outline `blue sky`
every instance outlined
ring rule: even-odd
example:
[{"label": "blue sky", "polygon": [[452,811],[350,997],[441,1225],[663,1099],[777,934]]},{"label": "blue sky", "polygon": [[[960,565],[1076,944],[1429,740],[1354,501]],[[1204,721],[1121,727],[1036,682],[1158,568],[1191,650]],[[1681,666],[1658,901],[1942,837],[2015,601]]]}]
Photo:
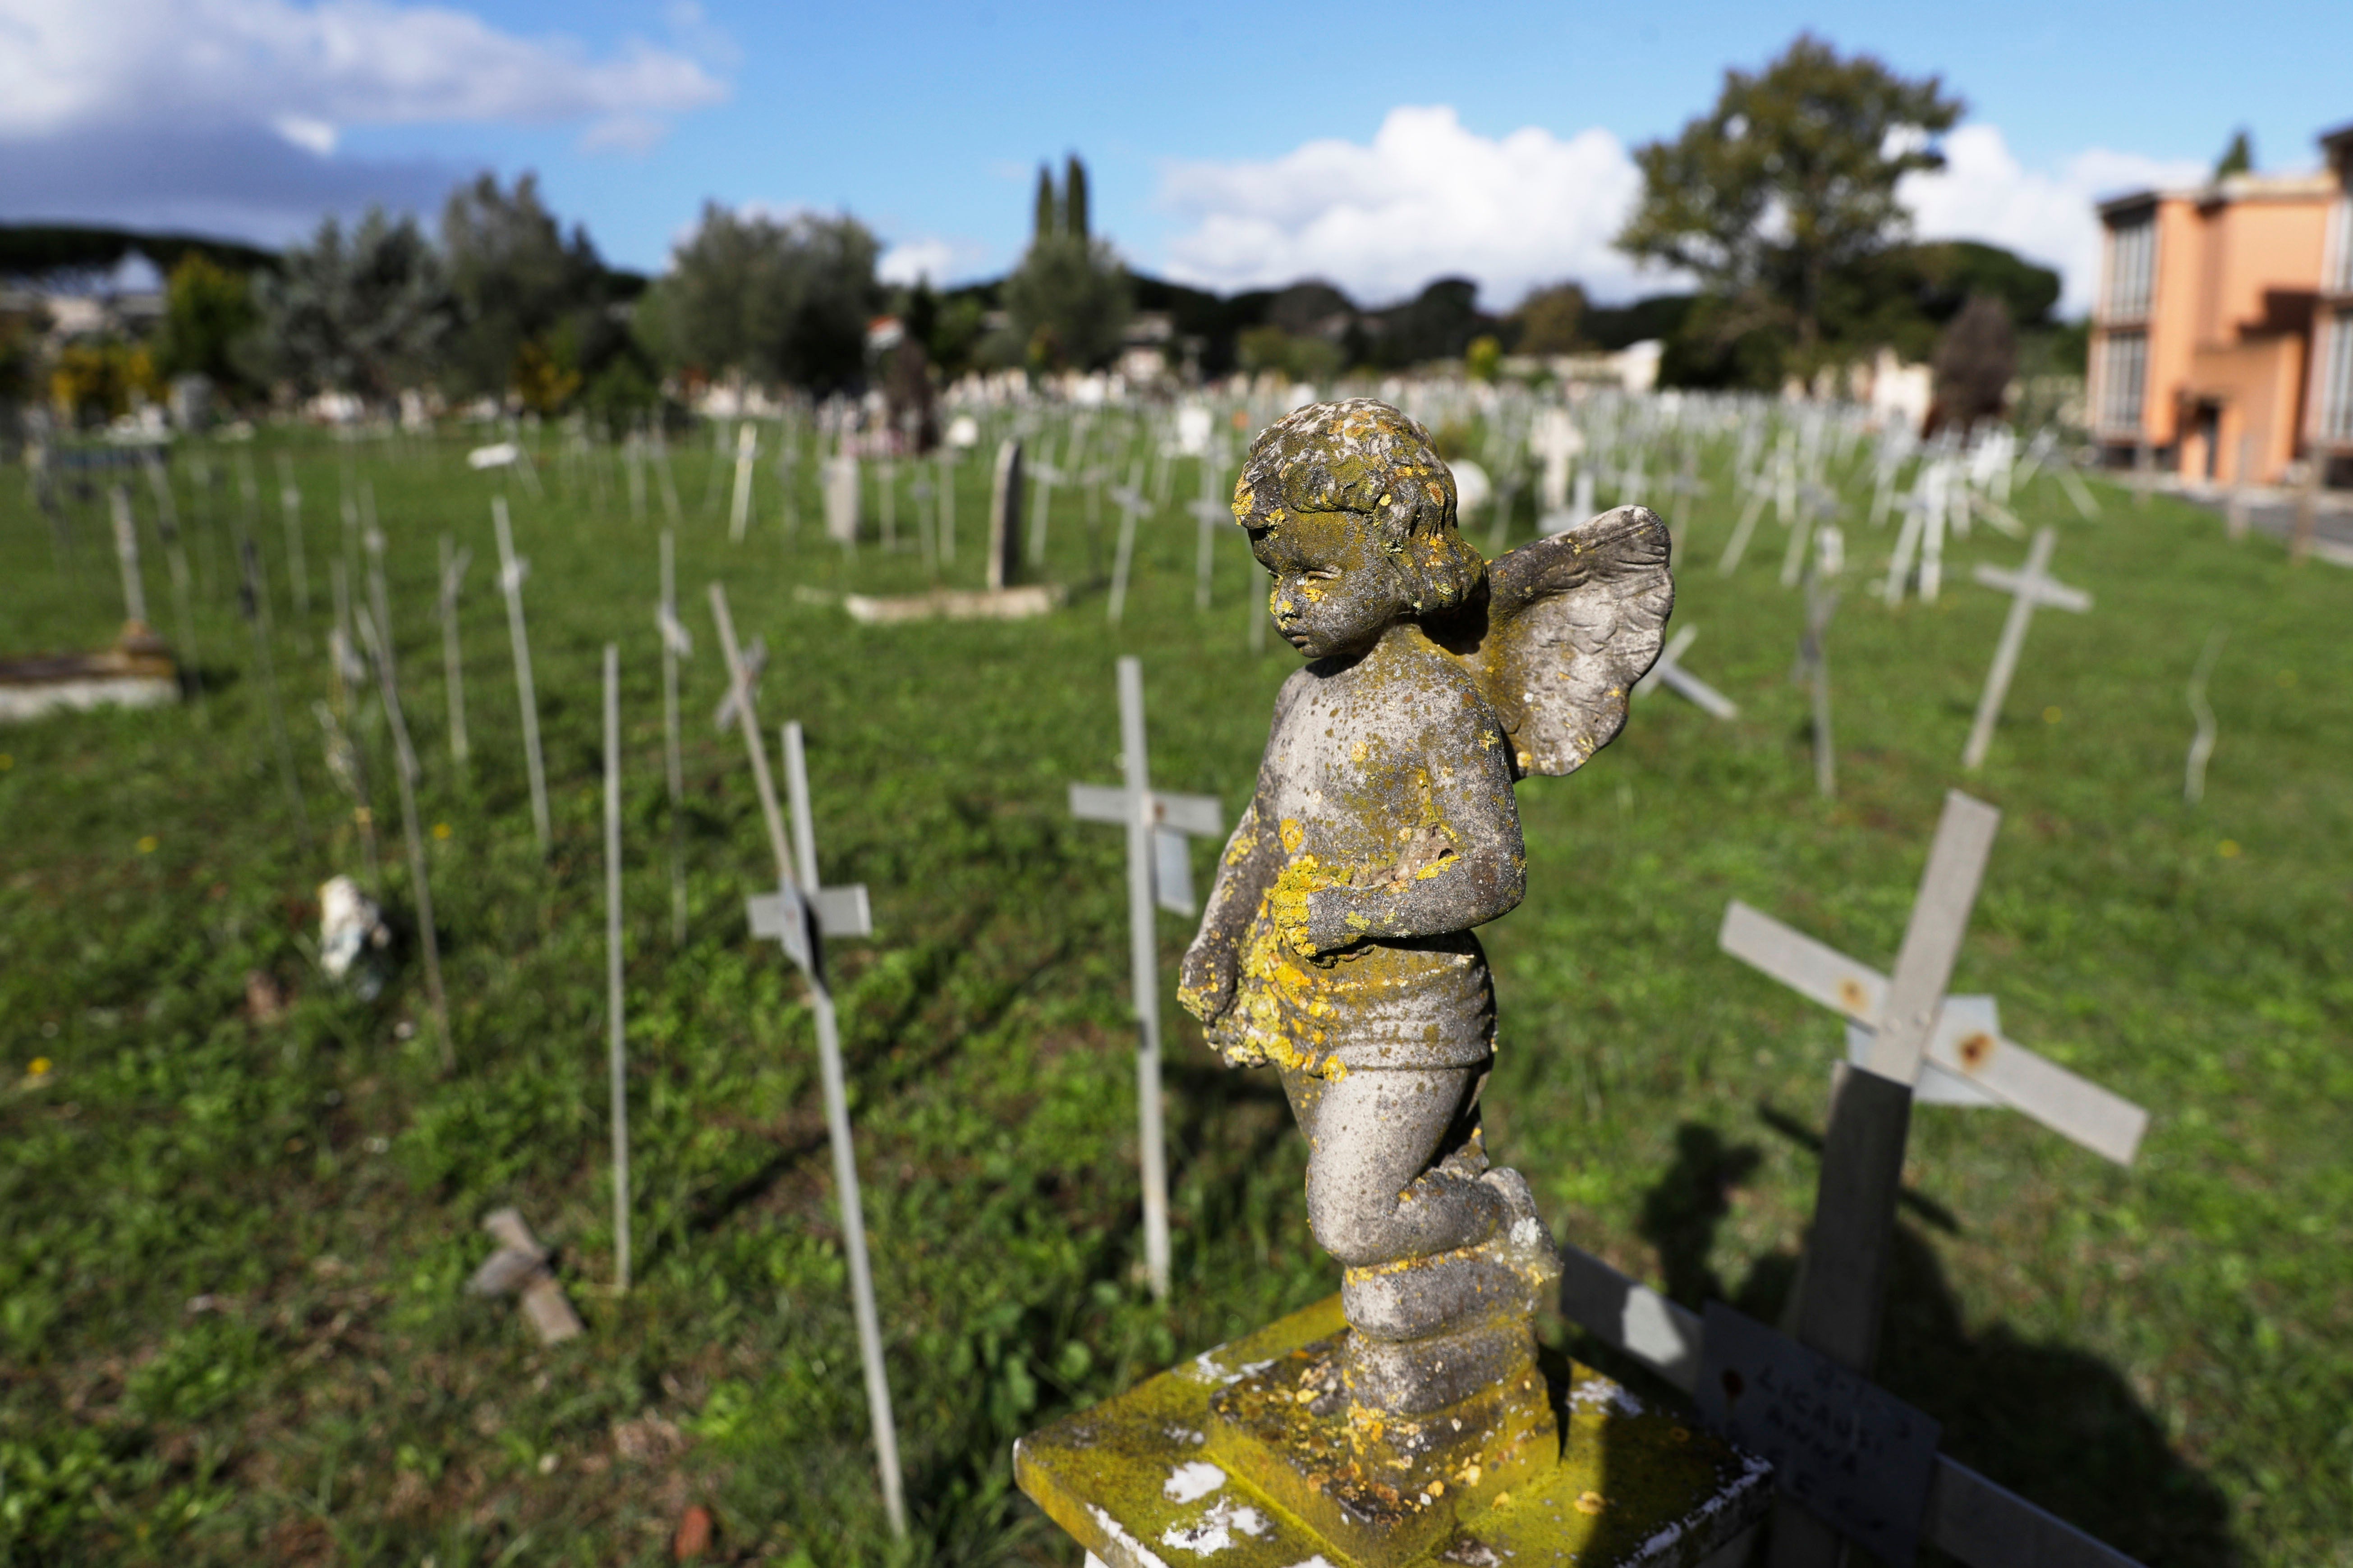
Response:
[{"label": "blue sky", "polygon": [[431,212],[447,185],[475,170],[538,171],[550,201],[620,264],[655,269],[707,200],[771,211],[847,208],[884,237],[892,274],[954,280],[1001,271],[1022,244],[1037,162],[1078,150],[1091,165],[1097,224],[1139,268],[1225,289],[1319,273],[1375,301],[1450,271],[1478,278],[1489,305],[1508,305],[1532,283],[1574,275],[1610,298],[1653,288],[1607,245],[1635,189],[1628,151],[1706,107],[1727,65],[1761,65],[1803,26],[1912,74],[1936,72],[1970,105],[1948,174],[1907,192],[1923,233],[1994,238],[2063,268],[2077,305],[2088,286],[2092,195],[2197,174],[2242,124],[2266,169],[2310,166],[2315,132],[2353,120],[2353,5],[2279,5],[2255,24],[2212,5],[1349,5],[758,4],[685,0],[0,0],[0,219],[75,218],[189,226],[277,242],[374,199]]}]

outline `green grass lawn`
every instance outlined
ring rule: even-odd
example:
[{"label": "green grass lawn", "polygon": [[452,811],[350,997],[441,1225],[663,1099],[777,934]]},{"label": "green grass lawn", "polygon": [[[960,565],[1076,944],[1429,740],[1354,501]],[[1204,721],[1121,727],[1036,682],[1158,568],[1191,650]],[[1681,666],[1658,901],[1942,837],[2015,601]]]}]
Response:
[{"label": "green grass lawn", "polygon": [[[1243,803],[1288,650],[1248,651],[1258,578],[1237,533],[1220,534],[1214,609],[1194,609],[1190,520],[1147,525],[1124,627],[1107,626],[1082,497],[1059,491],[1050,548],[1071,606],[1030,624],[861,628],[805,590],[912,591],[928,580],[918,554],[826,545],[811,483],[787,542],[766,463],[754,537],[731,546],[701,446],[681,455],[680,602],[699,645],[686,670],[688,940],[671,942],[652,524],[632,524],[616,468],[601,512],[549,462],[547,499],[514,496],[555,825],[553,854],[535,853],[489,510],[500,479],[467,472],[460,439],[354,448],[381,514],[455,1037],[457,1071],[440,1074],[416,963],[373,1005],[338,996],[313,968],[318,882],[364,867],[357,826],[320,758],[341,447],[266,433],[256,450],[288,720],[319,844],[306,851],[278,780],[260,678],[229,581],[236,447],[179,458],[206,704],[0,729],[0,1542],[14,1563],[657,1563],[687,1506],[709,1506],[727,1561],[1075,1563],[1077,1553],[1009,1485],[1017,1435],[1337,1287],[1303,1213],[1303,1154],[1271,1072],[1227,1073],[1169,1005],[1176,1293],[1164,1309],[1143,1289],[1120,835],[1068,819],[1067,783],[1117,779],[1113,658],[1144,658],[1156,784]],[[2005,1111],[1918,1113],[1881,1380],[1943,1420],[1948,1452],[2152,1564],[2353,1564],[2353,575],[2223,538],[2211,514],[2111,490],[2090,522],[2045,482],[2018,510],[2062,530],[2053,572],[2095,595],[2093,615],[2040,615],[1978,794],[2006,813],[1954,988],[1998,994],[2007,1033],[2155,1113],[2138,1163],[2121,1171]],[[1714,569],[1733,517],[1716,450],[1717,497],[1676,519],[1687,665],[1742,704],[1725,724],[1663,692],[1579,775],[1524,784],[1530,896],[1488,931],[1503,1023],[1489,1131],[1568,1239],[1696,1304],[1717,1294],[1769,1319],[1786,1294],[1808,1211],[1838,1021],[1715,951],[1724,903],[1739,897],[1864,961],[1889,965],[2008,599],[1968,583],[1971,562],[2018,563],[2025,545],[1982,531],[1949,551],[1942,601],[1892,609],[1866,592],[1894,540],[1851,521],[1847,595],[1831,633],[1841,797],[1816,799],[1791,657],[1802,616],[1768,522],[1736,577]],[[916,1539],[893,1550],[874,1484],[808,1022],[786,960],[747,936],[741,906],[772,866],[739,738],[709,723],[723,685],[702,589],[715,577],[772,652],[761,711],[806,723],[824,878],[870,886],[878,934],[837,950],[839,1002]],[[614,1296],[607,1146],[598,658],[621,645],[637,1289]],[[65,556],[13,469],[0,472],[0,651],[100,645],[121,616],[102,499],[72,500]],[[553,1244],[586,1336],[543,1350],[508,1303],[461,1293],[506,1203]],[[475,552],[463,615],[473,762],[449,761],[431,593],[442,531]],[[2186,679],[2215,626],[2220,740],[2203,806],[2182,805]],[[272,452],[289,441],[306,500],[312,615],[292,614]],[[356,721],[374,763],[388,908],[411,909],[383,723]],[[958,582],[978,582],[986,463],[962,467]],[[174,628],[166,563],[148,532],[153,618]],[[280,1018],[248,1007],[254,970],[291,995]],[[1166,986],[1189,927],[1163,917]]]}]

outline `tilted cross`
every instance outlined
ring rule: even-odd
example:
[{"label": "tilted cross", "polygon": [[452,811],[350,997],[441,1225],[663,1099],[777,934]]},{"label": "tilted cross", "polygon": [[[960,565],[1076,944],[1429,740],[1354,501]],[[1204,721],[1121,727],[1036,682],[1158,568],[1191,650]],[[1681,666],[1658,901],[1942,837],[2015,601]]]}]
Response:
[{"label": "tilted cross", "polygon": [[747,915],[754,935],[777,941],[806,977],[818,1051],[820,1077],[871,1430],[887,1516],[896,1537],[906,1537],[902,1472],[866,1237],[840,1052],[838,1019],[823,962],[823,937],[870,935],[871,924],[863,884],[826,890],[819,886],[801,732],[797,723],[787,724],[783,736],[794,844],[788,850],[755,715],[754,703],[723,587],[712,583],[709,595],[736,704],[734,716],[746,745],[778,876],[778,891],[747,899]]},{"label": "tilted cross", "polygon": [[1696,627],[1688,625],[1678,629],[1650,670],[1637,682],[1632,695],[1639,696],[1662,685],[1673,690],[1718,719],[1729,721],[1738,716],[1736,704],[1683,668],[1679,659],[1696,637]]},{"label": "tilted cross", "polygon": [[1155,905],[1179,914],[1196,913],[1187,836],[1215,837],[1223,831],[1219,805],[1214,797],[1155,792],[1150,787],[1140,661],[1122,657],[1117,666],[1124,784],[1120,788],[1074,784],[1069,792],[1072,815],[1080,820],[1120,825],[1126,829],[1133,1001],[1139,1026],[1137,1067],[1147,1271],[1155,1298],[1165,1299],[1168,1290],[1169,1254],[1166,1162],[1160,1103],[1160,1044]]},{"label": "tilted cross", "polygon": [[1134,558],[1134,538],[1138,519],[1157,510],[1140,491],[1144,462],[1140,457],[1132,462],[1126,483],[1109,491],[1110,498],[1123,514],[1107,608],[1107,617],[1113,626],[1121,622]]},{"label": "tilted cross", "polygon": [[2047,527],[2036,531],[2024,568],[2015,572],[1979,563],[1972,573],[1978,583],[2014,595],[1963,754],[1963,768],[1975,771],[1985,760],[2034,609],[2045,605],[2081,614],[2092,608],[2092,597],[2047,575],[2046,568],[2055,544],[2055,531]]},{"label": "tilted cross", "polygon": [[[742,686],[754,696],[768,658],[764,637],[756,636],[741,651]],[[712,711],[712,729],[722,733],[736,721],[739,709],[739,686],[731,680],[731,686]],[[685,650],[691,652],[691,642]]]}]

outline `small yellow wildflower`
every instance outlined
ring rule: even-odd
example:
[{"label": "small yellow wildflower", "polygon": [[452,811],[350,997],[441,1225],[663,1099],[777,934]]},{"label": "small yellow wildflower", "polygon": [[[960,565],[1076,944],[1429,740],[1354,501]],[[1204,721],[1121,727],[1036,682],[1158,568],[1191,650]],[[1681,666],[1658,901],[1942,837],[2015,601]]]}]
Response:
[{"label": "small yellow wildflower", "polygon": [[436,840],[447,840],[451,835],[451,829],[448,822],[437,822],[432,828],[432,835]]},{"label": "small yellow wildflower", "polygon": [[2236,858],[2242,854],[2242,847],[2237,841],[2226,838],[2221,841],[2218,849],[2221,856],[2226,858]]},{"label": "small yellow wildflower", "polygon": [[2042,718],[2046,724],[2056,724],[2060,722],[2063,716],[2061,708],[2055,706],[2048,706],[2043,710]]},{"label": "small yellow wildflower", "polygon": [[142,855],[154,853],[158,848],[160,840],[154,835],[147,835],[140,837],[136,844],[137,852]]},{"label": "small yellow wildflower", "polygon": [[52,1069],[53,1065],[50,1059],[45,1057],[34,1058],[29,1065],[29,1075],[35,1078],[46,1077]]}]

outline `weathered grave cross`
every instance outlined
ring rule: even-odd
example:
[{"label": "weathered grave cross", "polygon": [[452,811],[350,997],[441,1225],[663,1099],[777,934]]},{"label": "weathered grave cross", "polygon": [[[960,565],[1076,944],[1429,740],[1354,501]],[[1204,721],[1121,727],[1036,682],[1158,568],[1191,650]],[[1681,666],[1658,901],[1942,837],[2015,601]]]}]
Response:
[{"label": "weathered grave cross", "polygon": [[747,916],[754,936],[776,940],[805,976],[818,1048],[821,1083],[869,1411],[886,1511],[896,1537],[905,1539],[906,1526],[898,1446],[875,1301],[841,1060],[838,1020],[823,963],[822,938],[871,935],[871,924],[863,884],[828,889],[819,887],[800,726],[786,725],[784,745],[793,828],[793,847],[789,851],[747,679],[723,586],[710,585],[711,602],[735,700],[734,712],[747,749],[777,871],[778,891],[747,900]]},{"label": "weathered grave cross", "polygon": [[1140,457],[1132,461],[1125,485],[1113,489],[1108,494],[1122,514],[1107,609],[1107,618],[1113,626],[1121,623],[1133,562],[1137,521],[1155,510],[1152,501],[1142,493],[1143,460]]},{"label": "weathered grave cross", "polygon": [[[1727,907],[1718,940],[1723,950],[1874,1034],[1864,1065],[1880,1076],[1915,1085],[1930,1075],[1967,1084],[2113,1162],[2129,1164],[2147,1123],[2147,1111],[2053,1064],[1988,1027],[1981,1005],[1964,1009],[1938,991],[1926,999],[1930,1019],[1915,1049],[1898,1036],[1892,1049],[1887,1040],[1894,987],[1889,978],[1736,900]],[[1925,910],[1948,922],[1956,945],[2000,813],[1955,792],[1950,795],[1895,976],[1902,981]],[[1917,1001],[1907,998],[1903,1006],[1916,1016]]]},{"label": "weathered grave cross", "polygon": [[1679,659],[1696,637],[1696,626],[1686,626],[1678,629],[1651,668],[1635,685],[1633,695],[1638,696],[1661,685],[1673,690],[1718,719],[1728,721],[1737,717],[1738,708],[1733,701],[1683,668]]},{"label": "weathered grave cross", "polygon": [[500,496],[492,500],[494,527],[501,561],[500,584],[506,601],[526,753],[526,761],[534,826],[539,849],[543,856],[550,847],[552,829],[531,662],[520,590],[529,573],[529,561],[514,553],[506,498]]},{"label": "weathered grave cross", "polygon": [[[1818,792],[1825,800],[1835,797],[1835,763],[1826,637],[1828,626],[1838,604],[1839,591],[1824,581],[1822,572],[1809,573],[1806,581],[1806,628],[1801,637],[1793,677],[1809,687],[1813,752]],[[1833,528],[1826,530],[1825,540],[1835,540],[1838,531]]]},{"label": "weathered grave cross", "polygon": [[1219,804],[1215,797],[1155,792],[1150,786],[1140,661],[1122,657],[1117,667],[1124,784],[1115,787],[1073,784],[1070,790],[1071,812],[1080,820],[1116,824],[1126,828],[1133,1002],[1139,1026],[1137,1071],[1147,1274],[1155,1297],[1166,1300],[1169,1282],[1166,1168],[1162,1121],[1155,905],[1184,915],[1195,913],[1187,836],[1216,837],[1223,831]]},{"label": "weathered grave cross", "polygon": [[2081,614],[2092,608],[2092,597],[2047,575],[2046,568],[2055,544],[2055,531],[2046,527],[2036,531],[2024,568],[2015,572],[1979,563],[1972,574],[1978,583],[2014,595],[1963,754],[1963,768],[1975,771],[1985,760],[2034,609],[2043,605]]},{"label": "weathered grave cross", "polygon": [[[1881,977],[1736,902],[1728,908],[1720,941],[1725,951],[1837,1008],[1873,1032],[1862,1066],[1836,1068],[1815,1208],[1794,1301],[1795,1340],[1805,1350],[1867,1381],[1876,1352],[1914,1087],[1930,1058],[1950,1055],[1950,1065],[2022,1110],[2113,1158],[2128,1159],[2145,1120],[2133,1111],[2126,1137],[2082,1113],[2122,1104],[2078,1079],[1978,1031],[1953,1039],[1969,1022],[1960,1010],[1946,1008],[1946,992],[2000,816],[1996,808],[1950,791],[1891,979]],[[1788,1488],[1773,1524],[1775,1568],[1838,1562],[1838,1528],[1852,1535],[1863,1528],[1862,1505],[1831,1507],[1817,1494],[1811,1512],[1788,1500]],[[1883,1555],[1905,1562],[1934,1474],[1934,1436],[1907,1471],[1912,1492],[1903,1507],[1874,1505],[1877,1526],[1895,1532],[1871,1543]],[[1721,1371],[1716,1318],[1710,1314],[1710,1363]],[[1704,1403],[1715,1396],[1704,1365],[1699,1385]]]}]

